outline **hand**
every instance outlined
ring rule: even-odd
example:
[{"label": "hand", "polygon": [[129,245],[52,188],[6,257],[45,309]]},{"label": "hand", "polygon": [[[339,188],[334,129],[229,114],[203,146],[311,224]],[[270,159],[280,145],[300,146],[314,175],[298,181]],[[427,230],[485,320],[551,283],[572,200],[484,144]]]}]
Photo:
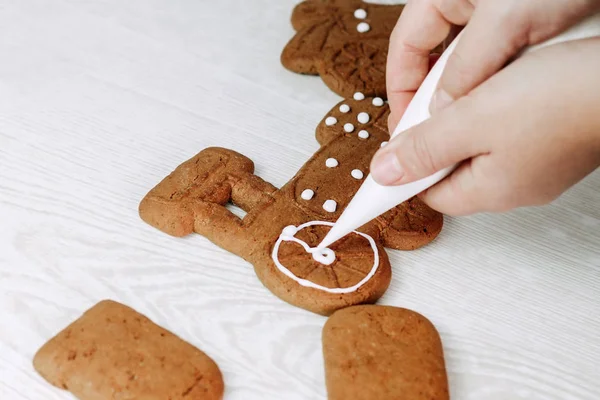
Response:
[{"label": "hand", "polygon": [[523,56],[470,92],[435,114],[428,120],[396,137],[373,158],[371,172],[375,180],[386,185],[406,183],[429,175],[439,170],[465,160],[454,173],[422,194],[423,200],[433,208],[450,215],[463,215],[483,211],[503,211],[522,206],[543,204],[551,201],[600,165],[600,45],[600,37],[554,45]]},{"label": "hand", "polygon": [[429,71],[429,53],[448,37],[455,25],[466,25],[460,42],[449,59],[432,104],[432,113],[466,94],[493,75],[524,47],[543,42],[578,22],[600,8],[600,0],[413,0],[408,2],[391,36],[387,67],[387,91],[391,112],[389,122],[390,131],[394,130],[406,107]]}]

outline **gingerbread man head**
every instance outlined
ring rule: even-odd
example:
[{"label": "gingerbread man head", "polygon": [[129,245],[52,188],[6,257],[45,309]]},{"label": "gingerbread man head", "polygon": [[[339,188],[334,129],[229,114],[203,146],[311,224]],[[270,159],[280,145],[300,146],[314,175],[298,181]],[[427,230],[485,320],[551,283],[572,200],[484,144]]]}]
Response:
[{"label": "gingerbread man head", "polygon": [[358,90],[368,96],[386,96],[385,79],[385,68],[390,35],[403,9],[404,5],[381,5],[368,3],[358,0],[307,0],[296,6],[292,15],[292,24],[297,33],[286,46],[281,56],[282,65],[291,71],[304,74],[320,75],[326,85],[333,91],[344,97],[349,97]]},{"label": "gingerbread man head", "polygon": [[[235,151],[218,148],[206,149],[180,166],[147,194],[140,204],[140,215],[146,222],[171,235],[182,236],[195,232],[203,235],[218,245],[238,255],[253,264],[258,277],[267,288],[287,302],[320,314],[329,314],[338,309],[352,305],[375,302],[386,290],[391,278],[391,268],[383,247],[411,250],[430,242],[441,230],[443,217],[415,198],[398,206],[335,243],[322,254],[314,253],[314,247],[318,245],[360,186],[368,171],[370,160],[379,147],[389,138],[386,125],[389,109],[381,98],[367,98],[360,92],[341,102],[333,108],[317,127],[316,135],[321,147],[287,184],[279,190],[253,174],[253,162]],[[248,213],[241,219],[224,208],[227,202],[234,202]]]}]

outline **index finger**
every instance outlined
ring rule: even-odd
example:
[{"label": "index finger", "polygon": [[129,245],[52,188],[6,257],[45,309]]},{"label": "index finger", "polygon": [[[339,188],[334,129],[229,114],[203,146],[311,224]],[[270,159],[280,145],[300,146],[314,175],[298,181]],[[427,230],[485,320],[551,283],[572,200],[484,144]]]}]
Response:
[{"label": "index finger", "polygon": [[410,101],[425,78],[429,70],[429,58],[430,52],[443,42],[448,36],[453,24],[462,25],[466,24],[472,13],[473,7],[469,0],[413,0],[406,5],[391,35],[386,70],[386,80],[387,94],[391,112],[390,122],[395,124],[404,112]]}]

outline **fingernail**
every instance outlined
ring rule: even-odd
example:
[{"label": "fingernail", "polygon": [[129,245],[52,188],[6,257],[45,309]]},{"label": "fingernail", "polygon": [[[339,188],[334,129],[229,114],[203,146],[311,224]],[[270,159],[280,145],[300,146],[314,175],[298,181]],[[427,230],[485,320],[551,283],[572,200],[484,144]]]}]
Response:
[{"label": "fingernail", "polygon": [[442,109],[446,107],[451,104],[454,100],[447,92],[442,89],[438,89],[435,93],[432,101],[431,108],[433,111],[437,111]]},{"label": "fingernail", "polygon": [[381,185],[390,185],[399,183],[399,182],[405,174],[400,164],[396,155],[392,152],[386,152],[376,156],[371,167],[371,173],[374,180]]}]

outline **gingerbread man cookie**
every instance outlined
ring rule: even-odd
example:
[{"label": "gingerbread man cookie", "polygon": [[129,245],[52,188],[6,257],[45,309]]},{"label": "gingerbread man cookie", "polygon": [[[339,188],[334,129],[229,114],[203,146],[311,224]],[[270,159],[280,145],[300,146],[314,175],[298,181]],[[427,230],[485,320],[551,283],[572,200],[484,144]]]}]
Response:
[{"label": "gingerbread man cookie", "polygon": [[333,91],[344,97],[348,97],[358,91],[370,96],[386,97],[385,70],[390,35],[403,9],[404,5],[385,5],[368,3],[358,0],[306,0],[295,7],[292,16],[292,24],[297,33],[286,46],[281,56],[282,65],[293,72],[305,74],[320,75],[327,86]]},{"label": "gingerbread man cookie", "polygon": [[[287,184],[279,190],[255,175],[253,162],[241,154],[223,148],[208,148],[181,165],[146,195],[139,207],[141,218],[152,226],[174,236],[184,236],[193,232],[199,233],[223,248],[252,263],[261,282],[276,295],[287,302],[314,312],[327,315],[338,309],[357,304],[374,303],[385,291],[391,279],[391,267],[383,247],[410,250],[425,245],[435,238],[442,228],[443,217],[415,198],[398,206],[335,243],[323,253],[315,253],[315,249],[356,192],[367,175],[371,158],[376,151],[389,137],[386,125],[389,108],[381,98],[367,98],[360,92],[340,103],[318,124],[316,135],[321,147]],[[248,212],[242,220],[225,208],[227,202],[232,202]]]}]

